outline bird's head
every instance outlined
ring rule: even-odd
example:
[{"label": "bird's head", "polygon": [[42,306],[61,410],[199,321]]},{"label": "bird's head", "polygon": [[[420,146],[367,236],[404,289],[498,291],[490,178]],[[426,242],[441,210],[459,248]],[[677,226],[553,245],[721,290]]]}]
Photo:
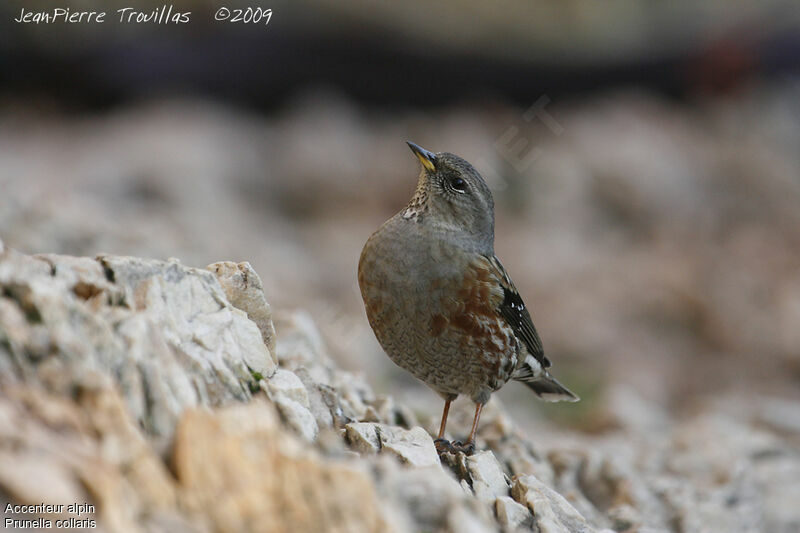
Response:
[{"label": "bird's head", "polygon": [[466,238],[473,239],[476,246],[492,249],[494,236],[494,206],[491,191],[481,176],[472,165],[460,157],[446,152],[433,153],[409,141],[409,147],[423,165],[415,195],[405,213],[413,214],[425,211],[426,222],[457,233],[462,233]]}]

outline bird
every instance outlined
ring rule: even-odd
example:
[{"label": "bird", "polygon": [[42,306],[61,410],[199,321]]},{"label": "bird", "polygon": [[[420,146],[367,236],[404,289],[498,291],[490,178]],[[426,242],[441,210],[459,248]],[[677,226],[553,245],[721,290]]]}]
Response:
[{"label": "bird", "polygon": [[[433,153],[407,140],[409,147],[422,166],[414,194],[406,206],[383,224],[370,236],[363,248],[358,265],[358,282],[369,323],[380,345],[392,361],[432,388],[445,402],[435,446],[439,454],[461,452],[469,455],[475,451],[475,438],[482,409],[492,395],[511,379],[525,383],[539,398],[549,401],[578,401],[578,397],[550,375],[551,362],[544,354],[542,343],[527,308],[509,275],[494,253],[494,203],[491,190],[475,168],[459,156],[446,152]],[[445,440],[445,433],[450,403],[460,395],[468,396],[475,405],[472,427],[466,442]]]}]

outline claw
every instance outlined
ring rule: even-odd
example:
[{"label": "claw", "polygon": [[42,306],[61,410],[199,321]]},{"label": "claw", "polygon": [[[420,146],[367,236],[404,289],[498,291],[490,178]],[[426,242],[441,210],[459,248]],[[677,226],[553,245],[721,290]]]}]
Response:
[{"label": "claw", "polygon": [[459,441],[457,441],[450,446],[455,452],[459,452],[463,453],[468,456],[472,455],[475,451],[475,446],[474,442],[469,442],[465,444]]},{"label": "claw", "polygon": [[453,445],[447,440],[442,438],[438,438],[433,441],[438,454],[441,455],[444,453],[453,453],[454,451]]}]

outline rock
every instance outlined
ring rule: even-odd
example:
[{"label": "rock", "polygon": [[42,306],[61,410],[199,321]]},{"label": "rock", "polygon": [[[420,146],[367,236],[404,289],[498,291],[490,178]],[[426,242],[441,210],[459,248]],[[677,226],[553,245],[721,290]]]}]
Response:
[{"label": "rock", "polygon": [[291,370],[304,365],[316,380],[322,383],[329,384],[329,367],[331,363],[327,356],[323,340],[312,318],[307,312],[301,311],[276,314],[276,330],[279,331],[280,341],[276,347],[278,358],[282,365]]},{"label": "rock", "polygon": [[285,421],[307,441],[312,442],[316,439],[319,429],[316,418],[311,411],[308,391],[303,383],[294,372],[279,368],[262,386],[271,400],[276,404]]},{"label": "rock", "polygon": [[495,512],[500,525],[509,530],[513,530],[519,528],[532,528],[533,522],[533,518],[527,507],[517,502],[512,498],[508,496],[500,496],[495,501]]},{"label": "rock", "polygon": [[370,407],[371,407],[377,420],[366,420],[375,422],[386,423],[392,425],[399,425],[399,414],[392,398],[387,396],[378,396]]},{"label": "rock", "polygon": [[635,493],[635,486],[618,457],[611,456],[595,450],[555,450],[549,454],[549,459],[558,473],[556,485],[562,494],[569,494],[570,504],[587,519],[596,524],[608,525],[608,521],[602,513],[615,504],[636,502],[638,506],[644,507],[645,495],[640,502],[637,498],[643,496]]},{"label": "rock", "polygon": [[[0,390],[0,491],[12,501],[23,504],[50,502],[78,502],[96,505],[96,512],[78,517],[97,519],[106,529],[116,531],[137,531],[150,515],[157,514],[165,518],[178,517],[174,482],[163,461],[144,437],[117,391],[102,380],[95,380],[94,386],[84,386],[76,390],[74,398],[46,392],[37,386],[4,383]],[[53,520],[70,516],[52,516]]]},{"label": "rock", "polygon": [[485,517],[477,517],[475,513],[465,506],[457,506],[450,510],[447,521],[448,530],[461,533],[492,533],[496,531],[495,525]]},{"label": "rock", "polygon": [[382,450],[386,450],[396,455],[403,461],[414,466],[439,465],[439,459],[431,437],[424,429],[418,426],[407,430],[397,427],[377,425],[376,427]]},{"label": "rock", "polygon": [[[800,530],[800,508],[797,504],[800,499],[800,485],[797,481],[800,477],[800,464],[798,464],[796,453],[789,452],[760,458],[756,462],[753,475],[753,482],[761,497],[754,499],[757,505],[747,510],[763,520],[758,526],[762,531],[772,531],[786,533]],[[734,501],[740,496],[734,492],[727,495],[730,499],[726,502]],[[751,493],[750,502],[754,500]]]},{"label": "rock", "polygon": [[0,351],[0,370],[21,380],[41,382],[55,391],[67,392],[82,383],[90,370],[103,372],[117,380],[130,410],[149,433],[168,439],[183,408],[200,404],[215,405],[250,399],[250,386],[260,377],[270,377],[277,368],[254,323],[228,302],[216,278],[208,271],[186,267],[175,261],[167,262],[128,257],[104,256],[94,259],[52,255],[29,257],[10,250],[0,256],[0,344],[7,338],[8,349]]},{"label": "rock", "polygon": [[319,428],[314,417],[308,408],[295,400],[283,397],[279,397],[275,402],[281,415],[288,425],[296,431],[308,442],[313,442],[316,438],[319,432]]},{"label": "rock", "polygon": [[[363,375],[340,371],[332,372],[330,385],[337,390],[339,397],[339,401],[343,415],[351,419],[361,421],[366,420],[371,405],[375,400],[372,390],[364,379]],[[372,418],[377,418],[373,407]]]},{"label": "rock", "polygon": [[[759,428],[751,427],[726,415],[706,413],[676,427],[665,467],[667,475],[662,475],[657,486],[659,496],[669,510],[673,520],[687,530],[713,523],[722,530],[734,533],[754,531],[782,531],[793,522],[800,523],[797,506],[787,506],[785,496],[798,493],[795,483],[788,483],[788,479],[800,470],[795,462],[786,459],[797,456],[796,450],[782,441],[774,434]],[[771,502],[780,502],[780,513],[772,506]]]},{"label": "rock", "polygon": [[497,446],[494,451],[500,463],[508,466],[510,475],[520,474],[518,475],[532,474],[547,484],[552,485],[554,480],[553,465],[536,451],[532,443],[528,440],[524,440],[517,435],[515,438],[510,438],[503,442],[502,446]]},{"label": "rock", "polygon": [[[601,408],[603,435],[545,428],[535,446],[497,401],[488,404],[475,455],[445,454],[440,462],[431,439],[408,406],[374,392],[364,375],[339,369],[308,313],[286,314],[279,322],[280,338],[272,354],[250,312],[269,309],[254,291],[254,275],[246,264],[220,263],[221,277],[171,261],[109,256],[94,259],[49,255],[27,256],[6,248],[0,255],[0,493],[17,503],[63,500],[93,503],[99,528],[110,531],[384,531],[515,531],[526,529],[542,532],[657,531],[795,532],[800,526],[797,437],[799,403],[791,398],[716,396],[680,418],[628,388],[611,389]],[[454,426],[467,424],[472,412],[452,412]]]},{"label": "rock", "polygon": [[276,338],[270,306],[266,300],[261,279],[248,262],[235,263],[227,261],[210,264],[206,268],[215,274],[228,299],[233,306],[245,312],[250,320],[256,323],[261,333],[265,344],[273,356],[273,360],[277,364],[275,353]]},{"label": "rock", "polygon": [[[0,488],[15,501],[24,502],[32,502],[38,499],[48,502],[84,501],[87,495],[78,482],[72,475],[68,467],[52,457],[42,457],[27,451],[20,453],[2,450],[0,454]],[[49,481],[43,486],[39,486],[38,479],[46,479]]]},{"label": "rock", "polygon": [[779,433],[800,437],[800,413],[797,402],[774,398],[764,399],[762,406],[760,405],[754,417],[760,422]]},{"label": "rock", "polygon": [[611,521],[614,531],[622,531],[635,530],[641,527],[642,517],[636,509],[630,505],[626,504],[612,507],[608,510],[607,514]]},{"label": "rock", "polygon": [[192,512],[208,517],[213,530],[223,532],[257,531],[272,532],[364,531],[377,533],[391,528],[384,520],[374,485],[367,475],[343,463],[327,462],[305,447],[303,443],[282,430],[276,417],[264,402],[254,402],[248,405],[231,406],[211,413],[199,409],[186,412],[177,430],[173,455],[173,468],[182,493],[182,502]]},{"label": "rock", "polygon": [[315,382],[308,371],[305,367],[300,367],[295,370],[295,374],[302,382],[305,387],[308,397],[309,409],[314,417],[319,428],[329,428],[334,426],[334,413],[336,413],[336,418],[341,419],[342,416],[335,393],[331,388]]},{"label": "rock", "polygon": [[392,461],[382,461],[377,464],[377,481],[379,493],[383,499],[397,509],[404,518],[403,522],[409,526],[411,531],[461,531],[455,526],[461,526],[470,521],[480,524],[491,524],[491,519],[483,506],[477,505],[477,502],[462,489],[457,481],[443,469],[437,466],[430,466],[415,468],[405,468]]},{"label": "rock", "polygon": [[509,484],[506,476],[494,455],[491,451],[480,451],[466,458],[466,466],[472,482],[471,485],[476,497],[481,500],[491,503],[498,498],[509,494]]},{"label": "rock", "polygon": [[590,526],[586,520],[564,497],[545,485],[533,475],[517,477],[512,486],[512,497],[518,502],[525,505],[533,513],[535,527],[542,533],[592,533],[597,531]]},{"label": "rock", "polygon": [[378,453],[381,449],[381,443],[377,431],[377,424],[373,423],[350,423],[345,426],[346,438],[353,449],[361,453]]},{"label": "rock", "polygon": [[608,391],[604,406],[607,412],[597,414],[601,418],[605,418],[607,423],[620,427],[643,432],[655,432],[662,431],[669,426],[670,420],[663,407],[647,399],[630,387],[618,386]]},{"label": "rock", "polygon": [[395,403],[392,397],[386,396],[378,396],[374,401],[370,407],[374,408],[378,421],[392,425],[399,425],[408,429],[415,426],[420,425],[413,411],[405,405],[399,405]]},{"label": "rock", "polygon": [[429,434],[422,427],[414,427],[409,430],[381,424],[363,422],[365,423],[350,423],[345,426],[347,438],[353,448],[362,453],[376,453],[384,451],[390,452],[404,462],[414,466],[431,466],[440,464],[439,458]]},{"label": "rock", "polygon": [[288,370],[283,369],[279,369],[266,381],[266,389],[271,399],[274,401],[281,398],[288,399],[295,401],[309,409],[309,396],[306,387],[296,374]]}]

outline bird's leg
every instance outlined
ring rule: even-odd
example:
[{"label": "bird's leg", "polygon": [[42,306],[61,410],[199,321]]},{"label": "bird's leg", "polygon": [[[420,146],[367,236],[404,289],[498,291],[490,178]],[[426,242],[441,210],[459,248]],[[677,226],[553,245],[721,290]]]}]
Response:
[{"label": "bird's leg", "polygon": [[482,412],[483,404],[477,402],[473,423],[467,444],[470,445],[470,444],[474,445],[474,442],[478,426],[481,413]]},{"label": "bird's leg", "polygon": [[465,444],[459,443],[461,442],[455,443],[454,447],[457,451],[461,451],[467,455],[471,455],[474,451],[475,447],[475,438],[481,413],[482,412],[483,404],[477,403],[471,431],[468,439]]},{"label": "bird's leg", "polygon": [[443,439],[444,437],[446,426],[451,400],[446,400],[445,402],[438,435],[437,439]]},{"label": "bird's leg", "polygon": [[434,443],[437,451],[440,455],[445,452],[452,451],[452,444],[444,438],[445,431],[451,400],[447,399],[445,402],[439,431],[437,439],[435,439]]}]

